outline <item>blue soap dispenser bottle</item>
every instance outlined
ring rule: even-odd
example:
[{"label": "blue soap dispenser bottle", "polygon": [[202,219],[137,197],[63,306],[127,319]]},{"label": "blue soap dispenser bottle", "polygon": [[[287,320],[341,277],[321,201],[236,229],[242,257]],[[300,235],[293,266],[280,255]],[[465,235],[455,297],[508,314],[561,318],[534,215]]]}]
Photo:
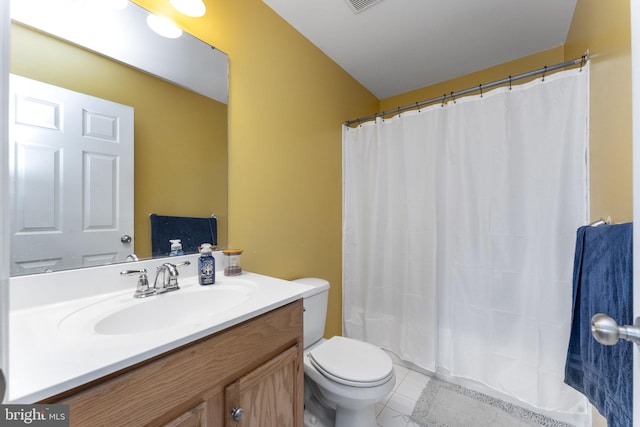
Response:
[{"label": "blue soap dispenser bottle", "polygon": [[200,247],[200,256],[198,262],[199,284],[204,286],[207,285],[211,285],[215,283],[215,260],[212,254],[211,244],[207,243],[203,243]]}]

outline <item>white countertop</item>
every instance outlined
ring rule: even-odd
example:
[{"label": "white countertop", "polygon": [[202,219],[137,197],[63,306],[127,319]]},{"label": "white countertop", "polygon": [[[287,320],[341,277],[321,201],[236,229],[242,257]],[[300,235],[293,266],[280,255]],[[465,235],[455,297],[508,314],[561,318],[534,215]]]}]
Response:
[{"label": "white countertop", "polygon": [[[52,303],[46,305],[40,301],[30,306],[25,295],[12,296],[12,308],[9,315],[9,395],[7,403],[32,403],[63,392],[240,323],[301,298],[311,288],[307,285],[247,272],[229,279],[218,270],[215,284],[228,283],[236,277],[256,283],[255,291],[248,299],[232,309],[215,315],[195,324],[185,324],[153,331],[128,335],[103,335],[92,333],[61,331],[59,327],[60,322],[72,313],[93,303],[122,295],[132,295],[135,288],[135,277],[127,280],[128,286],[124,287],[121,282],[115,287],[93,295],[86,295],[86,284],[79,283],[85,290],[84,295],[76,298],[51,298]],[[181,290],[171,292],[176,294],[191,287],[199,287],[195,275],[180,275]],[[114,278],[113,271],[125,269],[121,266],[109,270],[109,275]],[[164,294],[148,298],[164,298]],[[188,271],[196,272],[191,265]],[[41,295],[33,298],[41,300]],[[134,267],[127,263],[126,268]],[[59,281],[60,277],[52,279]]]}]

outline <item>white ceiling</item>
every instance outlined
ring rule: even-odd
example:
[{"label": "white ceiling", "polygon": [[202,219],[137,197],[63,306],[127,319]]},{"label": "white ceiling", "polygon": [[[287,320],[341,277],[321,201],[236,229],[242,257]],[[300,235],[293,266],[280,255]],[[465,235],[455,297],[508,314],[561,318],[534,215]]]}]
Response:
[{"label": "white ceiling", "polygon": [[577,0],[383,0],[355,14],[346,0],[262,0],[271,8],[380,99],[417,89],[535,53],[564,45]]}]

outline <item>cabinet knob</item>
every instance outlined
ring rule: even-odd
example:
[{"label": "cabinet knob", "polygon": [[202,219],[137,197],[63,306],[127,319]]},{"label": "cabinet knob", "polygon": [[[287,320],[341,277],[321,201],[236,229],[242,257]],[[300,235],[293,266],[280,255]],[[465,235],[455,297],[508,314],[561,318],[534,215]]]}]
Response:
[{"label": "cabinet knob", "polygon": [[241,418],[242,420],[244,413],[244,409],[242,408],[236,407],[231,410],[231,414],[234,421],[241,421]]}]

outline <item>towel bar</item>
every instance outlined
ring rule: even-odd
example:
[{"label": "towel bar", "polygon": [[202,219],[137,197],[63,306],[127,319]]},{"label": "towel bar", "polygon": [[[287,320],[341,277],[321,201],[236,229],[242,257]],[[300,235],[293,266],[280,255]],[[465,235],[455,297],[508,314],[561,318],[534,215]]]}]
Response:
[{"label": "towel bar", "polygon": [[593,227],[597,227],[601,225],[611,225],[612,223],[612,221],[610,216],[608,216],[606,220],[602,218],[591,223],[589,225]]},{"label": "towel bar", "polygon": [[640,318],[636,318],[635,325],[631,325],[619,326],[615,320],[606,314],[598,313],[592,317],[591,324],[591,331],[596,341],[604,345],[615,345],[619,339],[630,341],[637,345],[640,345]]}]

